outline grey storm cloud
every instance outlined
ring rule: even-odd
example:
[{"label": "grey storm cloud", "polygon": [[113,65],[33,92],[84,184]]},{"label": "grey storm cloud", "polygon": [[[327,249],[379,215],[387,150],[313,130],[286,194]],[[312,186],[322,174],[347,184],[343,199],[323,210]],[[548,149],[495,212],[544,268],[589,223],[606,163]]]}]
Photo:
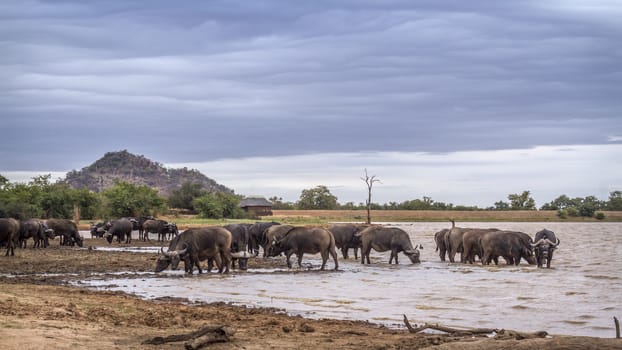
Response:
[{"label": "grey storm cloud", "polygon": [[607,143],[622,134],[620,89],[622,85],[621,6],[614,1],[437,1],[271,1],[4,1],[0,6],[0,112],[5,136],[1,142],[0,156],[4,169],[62,169],[82,167],[109,150],[128,149],[136,153],[157,154],[161,162],[189,162],[215,159],[336,152],[381,151],[449,152],[459,150],[503,149],[548,145]]}]

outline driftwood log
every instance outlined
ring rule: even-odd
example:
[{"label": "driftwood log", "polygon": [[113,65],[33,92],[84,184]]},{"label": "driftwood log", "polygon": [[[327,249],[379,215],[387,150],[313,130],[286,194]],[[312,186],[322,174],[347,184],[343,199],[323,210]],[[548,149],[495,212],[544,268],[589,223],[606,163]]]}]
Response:
[{"label": "driftwood log", "polygon": [[224,326],[210,326],[212,325],[203,327],[197,331],[185,334],[166,336],[168,337],[154,337],[143,342],[143,344],[158,345],[173,342],[187,341],[184,345],[185,349],[192,350],[199,349],[207,345],[214,343],[227,342],[231,340],[230,337],[235,333],[234,329]]},{"label": "driftwood log", "polygon": [[444,326],[437,324],[428,324],[426,323],[420,326],[415,325],[415,328],[411,325],[406,315],[403,315],[404,321],[405,324],[410,333],[418,333],[427,329],[431,329],[457,336],[470,336],[496,333],[495,338],[500,339],[508,339],[513,338],[517,340],[531,338],[545,338],[549,333],[542,331],[531,333],[527,333],[501,329],[479,328],[469,328],[461,329]]}]

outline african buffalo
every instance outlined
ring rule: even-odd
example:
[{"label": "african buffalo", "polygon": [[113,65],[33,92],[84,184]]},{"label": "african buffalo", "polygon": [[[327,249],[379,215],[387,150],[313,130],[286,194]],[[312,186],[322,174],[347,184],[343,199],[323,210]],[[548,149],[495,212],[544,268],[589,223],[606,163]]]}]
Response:
[{"label": "african buffalo", "polygon": [[358,249],[361,245],[360,237],[355,234],[370,226],[365,224],[334,224],[329,226],[328,229],[333,235],[335,239],[336,248],[340,248],[344,259],[348,259],[348,250],[353,247],[354,255],[355,259],[358,259],[357,253]]},{"label": "african buffalo", "polygon": [[408,234],[402,229],[392,227],[376,226],[370,226],[356,235],[360,235],[362,244],[361,257],[361,263],[365,265],[365,261],[370,264],[369,256],[372,248],[377,251],[382,252],[390,250],[391,254],[389,264],[395,259],[395,264],[398,264],[398,253],[403,252],[410,259],[412,263],[420,263],[420,253],[418,249],[413,247]]},{"label": "african buffalo", "polygon": [[116,237],[118,243],[124,240],[127,244],[131,243],[131,236],[133,225],[132,221],[126,218],[122,218],[108,223],[104,226],[105,232],[104,236],[110,245],[112,242],[113,238]]},{"label": "african buffalo", "polygon": [[144,227],[144,223],[148,220],[156,220],[156,218],[151,216],[141,216],[135,219],[137,223],[135,228],[132,229],[136,230],[136,228],[139,232],[139,240],[145,241],[149,238],[145,234]]},{"label": "african buffalo", "polygon": [[67,245],[72,246],[76,243],[79,247],[83,247],[83,238],[79,234],[77,226],[73,221],[65,219],[49,219],[45,222],[49,229],[54,230],[55,235],[60,237],[60,245]]},{"label": "african buffalo", "polygon": [[553,256],[554,251],[560,243],[560,240],[556,237],[554,232],[544,229],[536,233],[534,240],[533,246],[535,253],[537,265],[540,269],[545,263],[548,269],[550,267]]},{"label": "african buffalo", "polygon": [[165,269],[170,265],[172,269],[177,269],[179,262],[183,260],[186,272],[192,274],[195,265],[201,274],[200,260],[214,259],[219,270],[219,273],[228,273],[231,253],[230,252],[232,237],[231,233],[223,227],[217,226],[211,226],[209,227],[188,229],[177,236],[171,241],[167,253],[161,249],[161,255],[158,256],[155,271],[159,272]]},{"label": "african buffalo", "polygon": [[48,228],[45,223],[37,219],[28,219],[20,222],[20,232],[18,242],[18,246],[26,248],[28,238],[33,238],[33,249],[41,246],[46,247],[50,244],[49,243],[48,238],[54,238],[53,230]]},{"label": "african buffalo", "polygon": [[445,236],[445,246],[447,251],[449,262],[455,262],[455,257],[458,252],[461,253],[461,259],[462,261],[463,245],[463,236],[466,231],[471,230],[471,228],[456,227],[454,221],[450,220],[452,223],[452,227],[449,232]]},{"label": "african buffalo", "polygon": [[263,256],[266,257],[271,256],[270,253],[271,246],[273,241],[278,241],[288,232],[295,227],[291,225],[274,225],[267,228],[264,233],[265,237],[265,242],[263,245],[263,251],[264,249]]},{"label": "african buffalo", "polygon": [[492,231],[484,234],[480,237],[479,242],[481,249],[481,259],[483,265],[487,265],[494,260],[498,265],[498,257],[502,256],[508,265],[519,265],[521,258],[525,259],[530,264],[536,264],[531,245],[532,241],[528,235],[522,232],[510,231]]},{"label": "african buffalo", "polygon": [[320,269],[324,270],[330,253],[334,261],[335,265],[334,269],[338,270],[338,261],[335,246],[335,241],[331,232],[323,228],[319,227],[312,227],[307,226],[303,227],[295,227],[291,229],[279,240],[273,239],[270,249],[270,256],[276,256],[282,253],[285,253],[288,268],[292,267],[290,259],[291,255],[296,254],[298,261],[298,266],[302,267],[301,263],[304,253],[315,254],[320,253],[322,258],[322,264]]},{"label": "african buffalo", "polygon": [[[256,257],[259,253],[259,246],[264,246],[267,242],[265,238],[265,232],[269,227],[281,224],[277,222],[257,222],[249,227],[249,252],[253,253]],[[264,254],[265,257],[265,251]]]},{"label": "african buffalo", "polygon": [[106,224],[106,222],[100,222],[98,223],[92,223],[90,227],[91,238],[103,238],[105,231],[104,227]]},{"label": "african buffalo", "polygon": [[[240,255],[234,253],[246,253],[249,242],[249,234],[248,229],[252,224],[239,223],[235,224],[224,225],[224,228],[231,232],[232,236],[231,251],[232,255],[231,266],[234,270],[236,261],[238,262],[238,265],[241,270],[247,270],[247,265],[248,257],[246,254]],[[239,255],[240,259],[237,259]]]},{"label": "african buffalo", "polygon": [[158,233],[158,241],[164,241],[167,235],[171,235],[178,236],[178,231],[177,227],[175,223],[170,223],[166,221],[162,220],[146,220],[143,224],[143,236],[145,240],[149,240],[149,233]]},{"label": "african buffalo", "polygon": [[19,221],[11,218],[2,218],[0,221],[0,242],[6,242],[7,250],[5,256],[14,256],[14,249],[19,237],[20,225]]},{"label": "african buffalo", "polygon": [[461,256],[461,262],[473,264],[475,261],[475,256],[477,255],[481,261],[482,258],[481,253],[480,241],[479,239],[485,234],[489,232],[500,231],[495,228],[489,228],[487,229],[471,229],[464,232],[463,237],[463,252]]},{"label": "african buffalo", "polygon": [[434,250],[439,252],[439,256],[442,262],[444,262],[446,258],[447,247],[446,244],[446,237],[449,233],[451,229],[443,229],[440,231],[436,232],[434,237],[436,245],[436,250]]}]

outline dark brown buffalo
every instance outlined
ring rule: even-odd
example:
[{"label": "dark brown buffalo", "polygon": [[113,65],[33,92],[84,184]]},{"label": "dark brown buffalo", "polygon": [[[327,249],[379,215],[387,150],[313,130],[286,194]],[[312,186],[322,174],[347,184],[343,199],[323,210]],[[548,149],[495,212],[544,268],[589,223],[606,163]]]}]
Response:
[{"label": "dark brown buffalo", "polygon": [[544,229],[536,233],[534,240],[535,243],[532,244],[535,254],[538,268],[541,268],[545,263],[548,269],[550,268],[553,255],[554,251],[560,243],[560,240],[556,237],[554,232],[546,229]]},{"label": "dark brown buffalo", "polygon": [[273,240],[270,249],[270,256],[276,256],[282,253],[285,254],[288,268],[292,267],[290,259],[292,254],[296,254],[298,261],[298,266],[302,267],[301,263],[304,253],[315,254],[320,253],[322,258],[321,270],[325,269],[326,263],[330,255],[332,256],[335,264],[334,270],[338,270],[338,261],[335,246],[335,241],[333,235],[326,229],[319,227],[314,227],[307,226],[303,227],[295,227],[291,229],[279,240]]},{"label": "dark brown buffalo", "polygon": [[439,253],[440,260],[444,262],[446,259],[447,248],[446,243],[446,237],[449,233],[451,229],[442,229],[442,230],[435,233],[435,237],[436,249]]},{"label": "dark brown buffalo", "polygon": [[194,265],[198,268],[200,274],[203,272],[200,266],[200,261],[211,259],[215,261],[220,273],[228,273],[231,255],[230,251],[232,236],[228,230],[219,226],[211,226],[209,227],[188,229],[177,236],[171,241],[167,252],[162,251],[157,260],[155,271],[158,272],[162,271],[170,265],[172,269],[177,269],[179,262],[183,260],[186,272],[192,274]]},{"label": "dark brown buffalo", "polygon": [[475,261],[475,256],[478,256],[481,261],[481,255],[480,238],[485,234],[489,232],[500,231],[495,228],[489,228],[487,229],[471,229],[467,231],[463,234],[463,252],[461,258],[461,263],[468,263],[473,264]]},{"label": "dark brown buffalo", "polygon": [[463,236],[465,232],[473,228],[464,228],[455,226],[455,222],[451,219],[452,226],[449,232],[445,236],[445,246],[447,251],[449,262],[455,262],[455,257],[457,253],[461,253],[461,257],[462,259],[463,245]]},{"label": "dark brown buffalo", "polygon": [[253,224],[237,223],[233,224],[225,225],[224,228],[231,232],[232,236],[231,251],[232,255],[231,264],[232,269],[235,269],[236,262],[238,263],[238,267],[242,270],[247,270],[247,262],[250,254],[235,254],[238,253],[246,253],[248,248],[249,240],[249,227]]},{"label": "dark brown buffalo", "polygon": [[175,223],[170,223],[164,220],[146,220],[143,224],[143,236],[145,240],[149,240],[149,233],[157,233],[158,237],[158,241],[164,241],[167,236],[174,236],[178,235],[178,231],[177,227]]},{"label": "dark brown buffalo", "polygon": [[403,252],[410,259],[412,263],[420,263],[420,253],[418,249],[414,248],[407,233],[401,229],[392,227],[376,226],[370,226],[359,233],[362,243],[361,258],[361,263],[365,265],[365,261],[370,264],[369,256],[372,248],[379,252],[391,251],[389,263],[390,265],[395,258],[395,264],[398,264],[398,253]]},{"label": "dark brown buffalo", "polygon": [[281,239],[287,232],[288,232],[295,227],[291,225],[273,225],[266,229],[264,233],[265,237],[265,243],[263,244],[264,256],[265,257],[271,256],[270,253],[272,242],[276,240],[277,241]]},{"label": "dark brown buffalo", "polygon": [[530,264],[536,264],[531,245],[533,242],[529,236],[523,232],[511,231],[494,231],[483,234],[480,238],[481,256],[482,264],[487,265],[494,260],[498,265],[498,257],[502,256],[508,265],[519,265],[521,258],[526,260]]},{"label": "dark brown buffalo", "polygon": [[55,235],[60,237],[60,245],[65,245],[72,246],[76,243],[79,247],[83,247],[83,238],[79,234],[77,226],[73,221],[65,219],[49,219],[45,222],[47,227],[53,230]]},{"label": "dark brown buffalo", "polygon": [[17,243],[19,237],[20,225],[19,221],[11,218],[2,218],[0,221],[0,242],[4,242],[6,244],[7,248],[5,256],[14,256],[14,249]]},{"label": "dark brown buffalo", "polygon": [[131,243],[131,235],[133,227],[133,222],[126,218],[122,218],[117,220],[110,222],[104,225],[105,232],[104,237],[108,242],[109,244],[112,243],[113,238],[116,237],[117,242],[120,243],[123,241],[128,244]]},{"label": "dark brown buffalo", "polygon": [[[281,225],[277,222],[257,222],[249,227],[249,252],[253,253],[256,257],[259,253],[259,246],[265,246],[266,243],[270,243],[265,239],[265,233],[268,228],[275,225]],[[266,256],[265,250],[263,255]]]},{"label": "dark brown buffalo", "polygon": [[359,248],[361,247],[361,242],[360,237],[356,234],[368,227],[370,225],[362,224],[334,224],[329,226],[328,229],[333,235],[335,239],[336,248],[340,248],[344,259],[348,259],[348,251],[351,247],[353,250],[355,259],[358,259],[357,253]]},{"label": "dark brown buffalo", "polygon": [[54,238],[54,234],[52,229],[47,228],[47,227],[43,221],[36,219],[28,219],[20,222],[20,228],[19,241],[18,246],[26,248],[28,239],[32,238],[34,242],[33,244],[33,248],[43,247],[47,247],[49,244],[49,238]]}]

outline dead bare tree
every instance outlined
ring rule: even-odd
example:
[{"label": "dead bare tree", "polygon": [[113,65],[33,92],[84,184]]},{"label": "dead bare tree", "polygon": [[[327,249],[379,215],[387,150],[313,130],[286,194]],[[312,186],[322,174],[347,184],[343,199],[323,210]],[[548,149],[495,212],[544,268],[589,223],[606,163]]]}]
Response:
[{"label": "dead bare tree", "polygon": [[377,176],[372,174],[371,178],[368,174],[367,169],[365,169],[365,177],[361,177],[362,180],[366,183],[368,190],[368,197],[366,202],[367,214],[367,219],[366,223],[371,225],[371,206],[372,188],[374,183],[377,182],[381,183],[381,181],[375,177]]}]

